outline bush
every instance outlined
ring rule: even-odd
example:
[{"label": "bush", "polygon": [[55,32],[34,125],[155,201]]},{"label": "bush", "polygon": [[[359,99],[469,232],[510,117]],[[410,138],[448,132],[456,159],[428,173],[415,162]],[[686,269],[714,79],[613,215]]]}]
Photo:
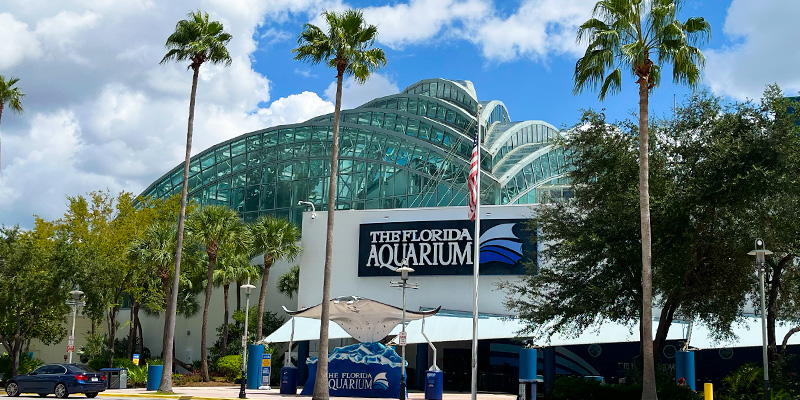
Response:
[{"label": "bush", "polygon": [[133,365],[128,368],[128,387],[141,387],[146,384],[147,376],[148,365],[140,366]]},{"label": "bush", "polygon": [[[642,388],[641,384],[631,384],[627,385],[617,384],[607,384],[581,377],[566,376],[556,378],[555,387],[555,398],[561,400],[638,400],[641,398]],[[670,380],[666,381],[658,381],[657,389],[659,398],[674,400],[696,400],[702,398],[699,395],[693,392],[688,388],[679,386]]]},{"label": "bush", "polygon": [[137,367],[133,362],[134,361],[124,358],[115,358],[113,361],[113,367],[116,368],[125,368],[129,370],[129,371],[134,368]]},{"label": "bush", "polygon": [[241,376],[242,362],[242,356],[238,355],[231,355],[227,356],[221,357],[216,361],[216,368],[228,381],[232,382]]},{"label": "bush", "polygon": [[[27,354],[21,354],[19,362],[19,374],[26,374],[32,371],[42,365],[44,361],[31,357]],[[11,356],[5,352],[4,354],[0,355],[0,374],[3,374],[3,381],[7,380],[11,378],[12,370]]]}]

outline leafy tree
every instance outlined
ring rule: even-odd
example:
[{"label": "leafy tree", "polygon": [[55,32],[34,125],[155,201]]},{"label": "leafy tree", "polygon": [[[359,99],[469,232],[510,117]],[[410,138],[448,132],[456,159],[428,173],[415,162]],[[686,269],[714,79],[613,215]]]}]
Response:
[{"label": "leafy tree", "polygon": [[[676,121],[658,121],[651,128],[654,144],[651,155],[651,178],[654,251],[654,289],[661,312],[653,346],[655,359],[667,336],[670,325],[677,316],[701,321],[715,328],[720,339],[732,334],[730,327],[740,317],[752,285],[752,258],[746,255],[753,243],[755,214],[766,211],[761,199],[771,198],[792,204],[790,192],[797,189],[785,183],[797,179],[794,154],[800,146],[798,134],[772,128],[767,113],[750,104],[723,105],[719,99],[700,92],[678,109]],[[614,127],[606,123],[601,114],[587,112],[578,126],[563,144],[571,155],[575,170],[570,173],[575,191],[574,199],[538,209],[531,227],[539,232],[538,240],[549,245],[539,255],[545,262],[541,266],[531,265],[523,281],[507,283],[507,306],[532,322],[531,329],[546,336],[556,332],[577,334],[594,325],[607,321],[632,324],[641,317],[641,276],[637,267],[640,251],[636,179],[637,172],[636,123],[629,121]],[[788,213],[772,218],[782,221]]]},{"label": "leafy tree", "polygon": [[[214,281],[215,285],[223,285],[224,313],[222,341],[222,356],[227,355],[226,351],[227,347],[229,319],[229,294],[230,284],[240,281],[248,281],[257,277],[259,272],[256,266],[251,265],[248,254],[235,251],[235,249],[223,249],[219,255],[217,265],[214,271]],[[238,291],[239,287],[235,285],[235,290]]]},{"label": "leafy tree", "polygon": [[245,225],[234,210],[221,205],[207,205],[190,215],[188,223],[188,228],[193,238],[204,245],[208,260],[201,340],[201,354],[202,366],[201,373],[205,382],[209,382],[207,355],[207,325],[216,264],[218,255],[221,248],[231,251],[249,254],[251,240]]},{"label": "leafy tree", "polygon": [[326,400],[330,397],[327,380],[328,334],[331,263],[336,187],[338,173],[339,129],[341,110],[342,85],[345,75],[353,76],[358,83],[364,83],[372,72],[386,64],[385,54],[381,48],[372,48],[377,34],[377,26],[366,24],[362,12],[357,10],[347,10],[339,14],[326,11],[321,14],[328,24],[327,33],[313,24],[304,24],[304,30],[298,38],[298,47],[294,49],[295,59],[317,64],[323,62],[328,66],[336,69],[337,90],[336,94],[332,143],[331,172],[329,182],[328,194],[326,250],[323,285],[321,319],[319,359],[313,398],[317,400]]},{"label": "leafy tree", "polygon": [[291,299],[296,295],[299,289],[299,265],[295,265],[290,268],[290,270],[283,274],[279,277],[278,286],[279,292],[285,295]]},{"label": "leafy tree", "polygon": [[[263,253],[263,269],[258,306],[258,315],[262,316],[264,311],[269,273],[271,268],[275,261],[282,259],[294,260],[302,250],[299,244],[301,233],[299,228],[287,220],[270,216],[263,216],[249,226],[250,233],[253,239],[253,253]],[[261,338],[263,322],[259,317],[256,326],[256,337]]]},{"label": "leafy tree", "polygon": [[75,250],[66,239],[51,234],[52,230],[38,219],[33,231],[24,232],[17,227],[10,228],[0,227],[0,342],[10,356],[11,377],[20,373],[21,354],[29,347],[31,339],[37,339],[47,345],[59,342],[66,336],[66,316],[70,310],[65,302],[69,297],[68,293],[72,288],[72,277],[76,268],[76,259]]},{"label": "leafy tree", "polygon": [[[68,209],[64,216],[54,223],[54,229],[69,240],[77,250],[81,268],[78,273],[77,282],[86,294],[86,304],[84,311],[96,325],[105,318],[109,340],[109,347],[112,348],[119,325],[117,318],[124,296],[134,291],[137,286],[136,278],[141,272],[141,264],[133,262],[127,256],[130,245],[154,218],[153,210],[146,208],[139,208],[135,199],[130,193],[123,192],[115,196],[106,191],[97,191],[85,196],[68,197]],[[108,362],[108,366],[113,366],[113,351]]]},{"label": "leafy tree", "polygon": [[710,25],[702,18],[689,18],[685,23],[675,19],[681,0],[601,0],[593,8],[593,17],[580,26],[577,37],[579,41],[589,39],[585,55],[577,61],[574,74],[575,86],[574,90],[577,94],[588,87],[599,90],[599,97],[602,101],[608,93],[617,93],[621,86],[622,68],[633,74],[639,87],[639,197],[642,255],[642,303],[641,334],[643,346],[644,362],[643,399],[656,399],[655,375],[650,338],[652,334],[652,295],[651,242],[648,147],[648,114],[649,92],[660,83],[661,64],[671,64],[674,82],[695,87],[701,76],[700,71],[704,64],[704,56],[694,45],[707,39],[710,35]]},{"label": "leafy tree", "polygon": [[[14,87],[18,82],[20,78],[10,77],[7,79],[4,75],[0,75],[0,120],[2,117],[2,113],[6,105],[6,103],[13,112],[20,113],[24,111],[20,100],[26,95],[20,91],[19,87]],[[0,167],[2,166],[1,159],[1,145],[0,148]]]}]

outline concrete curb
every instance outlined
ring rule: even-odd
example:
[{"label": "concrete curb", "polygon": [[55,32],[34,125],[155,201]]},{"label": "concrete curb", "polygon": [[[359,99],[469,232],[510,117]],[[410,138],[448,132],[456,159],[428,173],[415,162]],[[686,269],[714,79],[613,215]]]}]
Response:
[{"label": "concrete curb", "polygon": [[115,397],[147,398],[157,397],[158,398],[166,398],[186,400],[241,400],[237,398],[198,396],[187,394],[158,394],[157,392],[143,393],[123,393],[115,392],[111,393],[101,392],[98,396]]}]

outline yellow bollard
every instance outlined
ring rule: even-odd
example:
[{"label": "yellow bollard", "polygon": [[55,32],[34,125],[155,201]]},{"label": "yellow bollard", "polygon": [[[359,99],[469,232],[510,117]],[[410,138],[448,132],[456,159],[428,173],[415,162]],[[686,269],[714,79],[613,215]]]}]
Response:
[{"label": "yellow bollard", "polygon": [[704,386],[704,400],[713,400],[713,384],[711,383],[705,383]]}]

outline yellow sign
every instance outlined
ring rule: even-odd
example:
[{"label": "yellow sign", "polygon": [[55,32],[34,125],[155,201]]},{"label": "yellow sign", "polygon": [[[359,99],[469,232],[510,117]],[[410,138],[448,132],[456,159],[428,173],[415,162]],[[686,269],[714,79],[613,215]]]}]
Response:
[{"label": "yellow sign", "polygon": [[263,358],[262,361],[262,367],[271,367],[271,358]]},{"label": "yellow sign", "polygon": [[138,366],[139,364],[139,359],[137,358],[135,358],[132,360],[133,364]]}]

